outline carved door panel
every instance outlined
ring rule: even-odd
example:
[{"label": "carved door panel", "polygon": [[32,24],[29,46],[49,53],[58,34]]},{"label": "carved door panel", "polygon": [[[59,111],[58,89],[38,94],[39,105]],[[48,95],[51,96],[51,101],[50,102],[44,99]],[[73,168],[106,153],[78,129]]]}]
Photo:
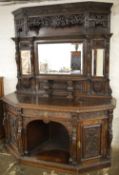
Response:
[{"label": "carved door panel", "polygon": [[77,147],[77,158],[78,162],[83,162],[89,160],[98,160],[103,157],[103,159],[106,155],[107,151],[107,119],[105,118],[103,119],[98,119],[82,120],[79,125],[78,130],[78,134],[77,138],[78,142]]}]

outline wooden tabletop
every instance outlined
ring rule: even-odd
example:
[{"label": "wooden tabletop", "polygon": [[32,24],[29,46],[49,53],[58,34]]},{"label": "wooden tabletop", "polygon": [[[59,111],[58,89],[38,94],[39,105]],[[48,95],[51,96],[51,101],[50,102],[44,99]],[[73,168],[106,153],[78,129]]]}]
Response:
[{"label": "wooden tabletop", "polygon": [[113,109],[115,106],[115,99],[113,98],[107,99],[97,98],[81,97],[78,102],[71,101],[67,99],[60,99],[42,98],[37,95],[32,95],[20,94],[13,92],[15,93],[12,93],[3,97],[2,100],[10,105],[14,106],[15,107],[21,108],[38,109],[54,111],[57,111],[72,112],[96,111],[109,109]]}]

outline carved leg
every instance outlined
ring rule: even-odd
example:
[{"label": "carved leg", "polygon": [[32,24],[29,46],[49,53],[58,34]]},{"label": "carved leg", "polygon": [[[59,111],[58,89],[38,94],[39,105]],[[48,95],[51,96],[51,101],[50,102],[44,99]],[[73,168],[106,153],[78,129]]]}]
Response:
[{"label": "carved leg", "polygon": [[70,157],[69,161],[70,163],[75,165],[76,163],[76,128],[72,128],[72,134],[70,136]]},{"label": "carved leg", "polygon": [[110,157],[110,151],[112,139],[112,124],[113,114],[113,110],[109,110],[108,113],[109,119],[109,123],[108,136],[109,134],[108,140],[108,144],[109,142],[108,147],[108,154]]},{"label": "carved leg", "polygon": [[23,147],[22,134],[22,130],[23,132],[22,127],[22,121],[21,110],[19,109],[17,110],[18,120],[18,125],[17,138],[18,152],[19,150],[20,155],[23,155]]},{"label": "carved leg", "polygon": [[27,129],[25,127],[23,132],[24,140],[24,154],[27,155],[28,155],[27,140]]}]

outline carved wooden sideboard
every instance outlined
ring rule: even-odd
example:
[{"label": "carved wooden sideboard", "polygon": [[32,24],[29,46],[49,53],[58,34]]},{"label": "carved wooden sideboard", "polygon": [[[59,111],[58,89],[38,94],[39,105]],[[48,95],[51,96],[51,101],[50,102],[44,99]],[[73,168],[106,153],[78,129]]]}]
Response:
[{"label": "carved wooden sideboard", "polygon": [[16,92],[8,95],[3,98],[4,110],[4,124],[6,136],[6,146],[16,157],[24,163],[36,166],[49,170],[54,170],[58,172],[77,174],[81,172],[96,168],[101,168],[109,166],[111,162],[110,154],[111,150],[113,110],[115,106],[115,101],[111,95],[111,90],[109,82],[109,46],[111,34],[110,31],[110,11],[112,3],[82,2],[79,3],[65,4],[22,8],[13,12],[15,19],[15,25],[16,37],[11,39],[15,42],[16,50],[17,76],[18,80],[16,88]]}]

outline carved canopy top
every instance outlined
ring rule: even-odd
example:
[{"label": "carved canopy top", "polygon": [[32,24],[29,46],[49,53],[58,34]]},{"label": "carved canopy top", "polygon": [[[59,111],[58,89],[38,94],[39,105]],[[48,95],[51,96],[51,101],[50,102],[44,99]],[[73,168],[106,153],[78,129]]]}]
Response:
[{"label": "carved canopy top", "polygon": [[22,8],[15,11],[13,13],[15,17],[15,21],[16,35],[19,36],[28,36],[29,31],[35,31],[36,34],[38,34],[40,29],[45,27],[46,28],[56,28],[54,29],[61,28],[70,28],[76,26],[80,28],[80,32],[81,34],[95,32],[105,33],[109,33],[109,21],[110,9],[112,5],[112,3],[108,3],[90,2],[81,2],[79,3],[66,4],[54,5],[44,6],[30,7]]}]

